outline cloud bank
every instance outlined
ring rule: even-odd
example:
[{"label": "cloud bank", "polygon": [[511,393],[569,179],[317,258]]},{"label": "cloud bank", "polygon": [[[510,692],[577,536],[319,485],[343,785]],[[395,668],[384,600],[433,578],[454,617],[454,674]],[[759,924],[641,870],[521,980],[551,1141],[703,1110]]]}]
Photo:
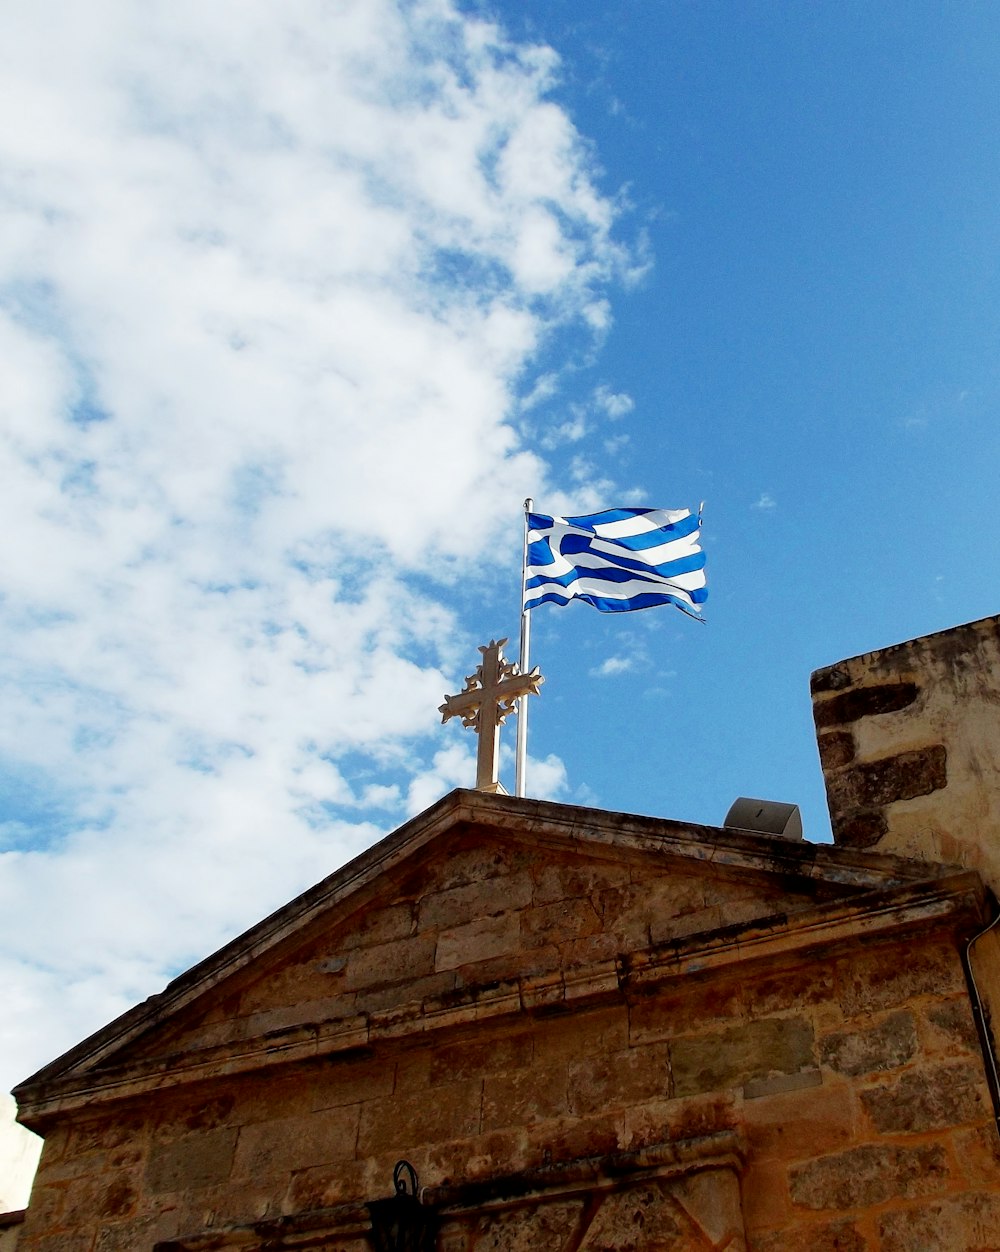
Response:
[{"label": "cloud bank", "polygon": [[[495,25],[461,14],[448,0],[199,4],[42,0],[4,15],[0,67],[8,125],[0,135],[0,528],[3,717],[0,721],[0,974],[8,994],[0,1036],[0,1086],[7,1087],[364,846],[411,810],[457,782],[469,747],[438,737],[435,708],[468,659],[453,652],[473,558],[493,554],[477,576],[488,585],[518,560],[509,517],[524,496],[558,490],[520,424],[540,361],[555,334],[599,335],[608,322],[608,287],[631,263],[613,237],[615,204],[598,189],[591,153],[550,93],[559,64],[549,48],[510,43]],[[552,757],[539,778],[556,791],[566,778]],[[608,391],[606,411],[616,417],[626,402]]]}]

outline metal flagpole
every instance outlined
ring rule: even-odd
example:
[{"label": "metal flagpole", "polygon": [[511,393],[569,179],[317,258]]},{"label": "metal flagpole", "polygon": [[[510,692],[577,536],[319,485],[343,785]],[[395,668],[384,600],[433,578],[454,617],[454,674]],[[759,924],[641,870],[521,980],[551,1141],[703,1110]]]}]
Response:
[{"label": "metal flagpole", "polygon": [[[521,612],[519,669],[522,675],[528,673],[530,664],[529,657],[530,613],[524,609],[524,601],[527,560],[528,536],[528,516],[533,506],[533,499],[527,498],[524,502],[524,528],[521,591]],[[517,719],[515,795],[522,798],[525,794],[525,781],[528,703],[527,695],[522,695],[518,700]]]}]

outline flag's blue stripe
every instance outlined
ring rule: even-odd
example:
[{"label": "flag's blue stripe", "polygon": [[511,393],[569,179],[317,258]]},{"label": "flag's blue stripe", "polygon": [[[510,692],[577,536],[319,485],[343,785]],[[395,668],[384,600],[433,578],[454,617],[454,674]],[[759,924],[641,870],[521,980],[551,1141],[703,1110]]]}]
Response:
[{"label": "flag's blue stripe", "polygon": [[598,567],[576,566],[562,574],[549,574],[542,572],[535,574],[530,572],[542,563],[529,563],[529,575],[525,583],[526,588],[532,588],[547,583],[568,586],[581,577],[589,579],[612,582],[642,581],[646,576],[651,581],[657,581],[661,578],[673,578],[681,574],[705,568],[705,553],[696,552],[660,566],[652,566],[624,558],[607,558],[615,563]]},{"label": "flag's blue stripe", "polygon": [[690,516],[680,521],[631,535],[611,536],[589,533],[581,528],[582,533],[576,533],[572,530],[566,531],[562,537],[563,550],[585,550],[581,548],[567,549],[566,544],[571,543],[584,545],[597,544],[607,544],[634,550],[644,550],[682,539],[698,532],[700,523],[697,516]]},{"label": "flag's blue stripe", "polygon": [[614,537],[598,536],[601,542],[617,544],[635,550],[650,548],[675,539],[679,539],[698,532],[701,520],[693,514],[685,518],[639,534]]},{"label": "flag's blue stripe", "polygon": [[551,565],[555,560],[548,537],[529,543],[527,550],[527,563],[528,567]]},{"label": "flag's blue stripe", "polygon": [[619,545],[617,541],[602,540],[599,547],[585,536],[569,534],[563,536],[559,550],[566,559],[585,553],[590,554],[597,560],[609,560],[651,569],[660,569],[671,565],[670,561],[657,563],[649,560],[633,559],[617,553],[614,549],[620,546],[632,550],[625,545]]},{"label": "flag's blue stripe", "polygon": [[[688,559],[687,555],[656,564],[652,562],[630,557],[600,548],[595,548],[584,536],[564,535],[559,551],[561,556],[572,564],[571,558],[587,552],[600,562],[612,562],[625,567],[650,570],[666,574],[670,573],[676,561]],[[527,561],[528,567],[547,567],[556,561],[550,538],[543,538],[528,544]]]},{"label": "flag's blue stripe", "polygon": [[[580,599],[604,612],[619,612],[672,603],[695,616],[694,609],[708,598],[703,577],[683,578],[703,570],[707,559],[698,545],[701,517],[692,513],[665,523],[662,518],[680,511],[643,508],[605,510],[594,514],[558,518],[534,513],[527,516],[530,535],[525,574],[524,608],[528,610],[544,603],[567,604],[570,599]],[[657,563],[652,559],[655,550],[679,553]],[[598,531],[616,523],[621,533],[610,536]],[[700,584],[692,588],[678,585],[678,578]],[[643,521],[650,515],[656,515],[652,521]]]},{"label": "flag's blue stripe", "polygon": [[[664,524],[654,529],[642,531],[638,533],[613,536],[598,535],[589,518],[569,518],[563,519],[567,525],[577,530],[589,532],[590,536],[599,542],[617,545],[635,550],[640,550],[661,545],[666,542],[696,533],[700,526],[700,519],[697,514],[690,514],[685,518]],[[555,524],[554,519],[543,515],[529,514],[529,530],[551,530]],[[587,542],[587,535],[573,535],[567,532],[563,537],[563,543],[570,539],[580,542]],[[635,514],[647,514],[656,510],[636,510]],[[593,515],[607,520],[616,520],[604,514]]]},{"label": "flag's blue stripe", "polygon": [[[535,599],[525,600],[525,609],[529,610],[545,603],[568,604],[571,599],[581,600],[604,612],[628,611],[668,604],[672,604],[688,612],[688,605],[681,595],[664,591],[652,592],[644,592],[628,598],[614,598],[602,597],[590,594],[564,595],[552,590]],[[704,603],[707,598],[707,592],[703,589],[698,589],[688,594],[692,603]]]},{"label": "flag's blue stripe", "polygon": [[[582,528],[593,528],[598,525],[622,521],[660,511],[654,508],[611,509],[592,514],[567,517],[563,520],[570,525]],[[530,529],[551,527],[555,522],[552,516],[533,513],[528,513],[528,525]]]}]

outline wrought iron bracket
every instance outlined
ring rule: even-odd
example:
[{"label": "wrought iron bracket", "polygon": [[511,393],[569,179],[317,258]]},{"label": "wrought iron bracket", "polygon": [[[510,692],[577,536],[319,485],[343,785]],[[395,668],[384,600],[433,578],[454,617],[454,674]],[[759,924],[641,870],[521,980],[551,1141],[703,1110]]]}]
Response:
[{"label": "wrought iron bracket", "polygon": [[399,1160],[393,1170],[394,1193],[391,1197],[369,1202],[367,1206],[371,1221],[371,1236],[376,1252],[434,1252],[437,1243],[438,1215],[434,1208],[421,1202],[416,1171],[407,1160]]}]

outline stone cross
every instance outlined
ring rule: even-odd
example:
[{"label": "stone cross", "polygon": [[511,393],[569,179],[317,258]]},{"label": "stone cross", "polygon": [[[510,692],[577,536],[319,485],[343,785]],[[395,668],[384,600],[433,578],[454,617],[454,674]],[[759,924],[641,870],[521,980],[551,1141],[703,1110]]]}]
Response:
[{"label": "stone cross", "polygon": [[473,675],[467,677],[465,688],[458,695],[446,695],[444,704],[439,707],[443,723],[453,716],[459,716],[464,726],[475,729],[478,738],[476,789],[494,793],[503,790],[498,778],[500,727],[509,713],[513,711],[518,697],[539,694],[539,688],[544,679],[536,666],[527,674],[521,674],[516,664],[505,661],[501,647],[508,642],[506,638],[478,647],[484,659]]}]

